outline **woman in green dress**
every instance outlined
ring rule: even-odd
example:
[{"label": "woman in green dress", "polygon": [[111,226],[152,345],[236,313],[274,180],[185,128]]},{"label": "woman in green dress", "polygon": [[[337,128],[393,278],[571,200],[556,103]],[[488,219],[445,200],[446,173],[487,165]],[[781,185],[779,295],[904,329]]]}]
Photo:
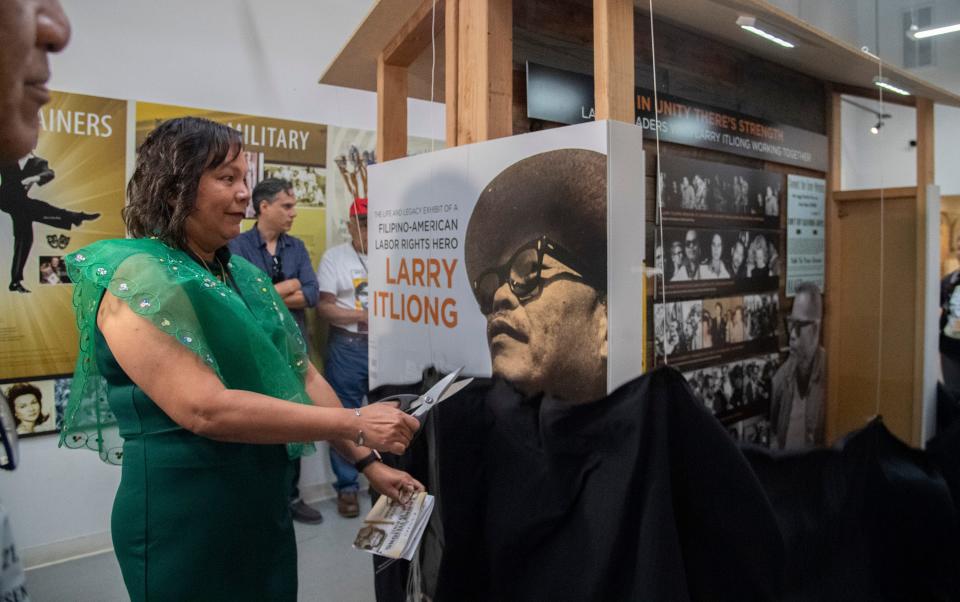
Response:
[{"label": "woman in green dress", "polygon": [[122,477],[112,513],[112,533],[117,556],[131,600],[297,600],[296,544],[287,499],[292,476],[289,459],[311,451],[314,440],[325,440],[359,465],[375,490],[399,501],[423,487],[415,479],[380,462],[375,450],[403,454],[420,423],[389,404],[375,404],[356,411],[344,409],[328,384],[309,362],[299,329],[264,273],[227,250],[227,242],[238,234],[250,194],[246,182],[247,165],[239,132],[204,119],[186,118],[164,122],[148,135],[140,149],[123,216],[132,239],[100,241],[68,256],[80,337],[80,351],[61,441],[68,446],[96,449],[105,461],[122,464]]}]

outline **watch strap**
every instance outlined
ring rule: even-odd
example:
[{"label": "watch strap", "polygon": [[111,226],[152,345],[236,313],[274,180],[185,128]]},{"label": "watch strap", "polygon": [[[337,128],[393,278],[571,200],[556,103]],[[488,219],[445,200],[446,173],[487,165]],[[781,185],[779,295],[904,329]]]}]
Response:
[{"label": "watch strap", "polygon": [[354,467],[357,471],[362,473],[364,469],[374,462],[382,462],[382,458],[379,452],[374,449],[371,453],[361,459],[354,464]]}]

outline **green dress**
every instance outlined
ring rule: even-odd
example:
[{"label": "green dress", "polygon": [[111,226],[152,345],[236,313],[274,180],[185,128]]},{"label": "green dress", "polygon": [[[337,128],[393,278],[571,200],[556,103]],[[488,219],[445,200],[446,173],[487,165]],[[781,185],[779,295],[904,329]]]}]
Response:
[{"label": "green dress", "polygon": [[121,369],[96,325],[96,311],[105,289],[118,294],[129,306],[202,358],[229,388],[250,390],[297,402],[308,403],[303,384],[305,347],[295,322],[283,306],[265,274],[240,258],[223,258],[228,274],[211,273],[182,253],[154,240],[99,242],[68,257],[68,267],[76,286],[74,298],[81,335],[80,351],[61,441],[67,446],[95,449],[106,462],[122,464],[122,475],[112,512],[112,537],[127,589],[132,601],[178,600],[294,601],[297,595],[296,545],[288,503],[292,474],[289,459],[304,453],[306,445],[265,445],[218,442],[193,434],[172,421]]}]

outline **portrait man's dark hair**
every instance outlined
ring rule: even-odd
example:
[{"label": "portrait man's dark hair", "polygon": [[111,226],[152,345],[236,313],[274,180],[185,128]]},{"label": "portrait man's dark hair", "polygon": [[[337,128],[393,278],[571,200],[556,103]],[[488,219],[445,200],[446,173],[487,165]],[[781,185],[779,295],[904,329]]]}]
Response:
[{"label": "portrait man's dark hair", "polygon": [[491,181],[480,196],[471,216],[466,234],[465,257],[467,272],[471,282],[484,270],[504,262],[516,248],[537,237],[546,236],[558,243],[575,256],[590,273],[585,275],[601,290],[606,290],[607,258],[607,220],[606,156],[598,152],[580,149],[561,149],[531,156],[509,166]]},{"label": "portrait man's dark hair", "polygon": [[186,117],[165,121],[150,132],[138,150],[135,170],[127,188],[128,204],[122,212],[129,233],[136,238],[156,236],[168,244],[182,249],[185,245],[184,230],[186,219],[193,210],[201,177],[204,172],[236,157],[243,149],[242,135],[236,130],[203,118]]},{"label": "portrait man's dark hair", "polygon": [[293,187],[291,182],[285,179],[277,178],[267,178],[257,184],[252,193],[252,199],[255,215],[260,216],[260,205],[263,200],[270,204],[275,201],[278,194],[282,192],[292,194]]},{"label": "portrait man's dark hair", "polygon": [[465,262],[472,289],[487,322],[487,336],[494,374],[504,378],[529,395],[544,392],[566,401],[577,402],[600,398],[606,391],[607,327],[606,297],[607,281],[607,223],[606,156],[593,150],[563,149],[530,156],[507,167],[485,187],[475,206],[468,225],[465,243]]}]

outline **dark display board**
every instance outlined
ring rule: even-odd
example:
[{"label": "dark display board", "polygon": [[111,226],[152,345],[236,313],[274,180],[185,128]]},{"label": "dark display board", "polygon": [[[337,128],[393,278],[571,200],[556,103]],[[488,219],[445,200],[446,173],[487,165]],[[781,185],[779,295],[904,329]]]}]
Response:
[{"label": "dark display board", "polygon": [[[739,113],[692,102],[666,94],[653,95],[652,91],[636,88],[636,124],[643,128],[645,137],[652,138],[659,130],[659,140],[714,150],[821,171],[827,170],[827,137],[821,134]],[[568,124],[580,123],[594,119],[594,82],[591,76],[527,62],[527,117]]]}]

